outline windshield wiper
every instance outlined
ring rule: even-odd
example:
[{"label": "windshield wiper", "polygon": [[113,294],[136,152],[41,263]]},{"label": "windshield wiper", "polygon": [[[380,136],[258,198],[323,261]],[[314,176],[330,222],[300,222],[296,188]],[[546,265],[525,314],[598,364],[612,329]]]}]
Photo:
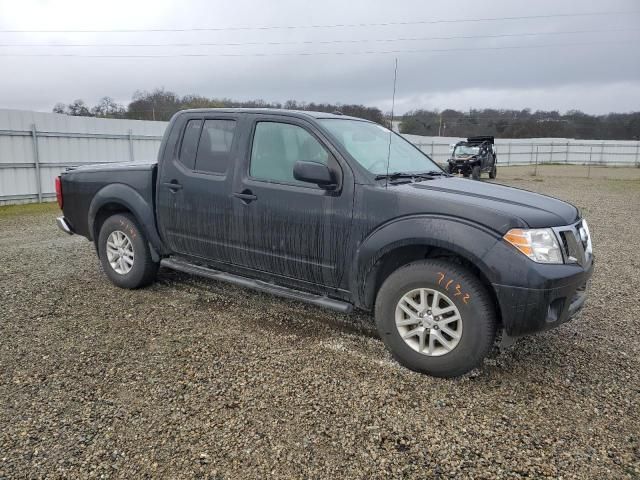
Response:
[{"label": "windshield wiper", "polygon": [[376,175],[375,180],[387,179],[391,180],[404,179],[409,179],[412,181],[419,181],[433,178],[439,176],[450,176],[449,174],[439,171],[431,170],[433,171],[415,173],[407,172],[395,172],[387,174],[380,174]]},{"label": "windshield wiper", "polygon": [[441,171],[432,170],[427,172],[416,174],[416,176],[424,177],[443,176],[449,176],[451,175]]},{"label": "windshield wiper", "polygon": [[384,174],[380,174],[376,175],[375,179],[378,180],[387,178],[391,180],[395,179],[404,178],[414,178],[416,175],[412,173],[396,172],[392,172],[394,173]]}]

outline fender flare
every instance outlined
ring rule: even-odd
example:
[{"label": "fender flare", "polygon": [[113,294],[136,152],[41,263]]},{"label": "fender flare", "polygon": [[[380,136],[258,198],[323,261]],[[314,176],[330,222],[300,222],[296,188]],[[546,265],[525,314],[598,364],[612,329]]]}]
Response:
[{"label": "fender flare", "polygon": [[349,282],[349,288],[353,294],[355,305],[366,310],[372,309],[375,296],[375,279],[379,265],[378,261],[387,253],[399,247],[412,246],[423,246],[429,248],[440,248],[448,250],[465,259],[479,269],[489,282],[493,281],[495,276],[492,267],[484,262],[483,258],[501,238],[500,234],[478,224],[456,217],[423,214],[403,217],[392,220],[378,227],[367,236],[358,247],[351,266]]},{"label": "fender flare", "polygon": [[159,261],[158,252],[164,252],[165,249],[157,231],[153,206],[140,195],[136,190],[129,186],[121,183],[116,183],[107,185],[98,191],[94,196],[91,202],[88,213],[88,220],[89,234],[94,242],[97,242],[97,238],[94,238],[94,226],[97,215],[101,208],[108,204],[119,204],[131,212],[142,229],[148,241],[152,248],[152,256],[158,256]]}]

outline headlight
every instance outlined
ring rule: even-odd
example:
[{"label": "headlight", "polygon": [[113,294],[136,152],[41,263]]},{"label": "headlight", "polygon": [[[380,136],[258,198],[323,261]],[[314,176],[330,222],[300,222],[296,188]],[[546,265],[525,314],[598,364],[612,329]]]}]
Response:
[{"label": "headlight", "polygon": [[512,229],[505,234],[503,238],[532,260],[538,263],[559,264],[563,263],[562,253],[555,235],[552,229]]}]

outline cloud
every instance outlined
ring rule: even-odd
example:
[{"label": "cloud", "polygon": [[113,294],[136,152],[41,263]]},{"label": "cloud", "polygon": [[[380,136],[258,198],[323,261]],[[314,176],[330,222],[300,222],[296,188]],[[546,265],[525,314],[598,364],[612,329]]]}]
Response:
[{"label": "cloud", "polygon": [[[81,98],[92,104],[106,94],[126,104],[135,90],[163,86],[180,94],[195,93],[208,96],[247,99],[319,101],[368,104],[390,109],[394,56],[399,59],[397,112],[418,108],[469,108],[480,107],[550,109],[564,110],[574,108],[594,113],[640,110],[640,67],[634,47],[640,42],[639,14],[449,23],[441,23],[340,28],[287,28],[216,31],[188,31],[192,28],[216,26],[296,26],[347,23],[357,24],[446,19],[451,20],[606,11],[611,12],[638,10],[634,0],[611,0],[605,5],[595,0],[540,1],[496,0],[488,6],[472,0],[459,0],[450,2],[333,0],[312,4],[290,0],[263,2],[255,0],[173,2],[144,0],[133,2],[74,1],[24,1],[1,4],[0,30],[110,30],[184,28],[184,32],[36,33],[0,33],[0,44],[39,43],[125,44],[135,46],[67,47],[0,47],[0,54],[153,55],[205,54],[209,56],[152,58],[0,57],[4,75],[0,75],[0,107],[48,110],[57,102]],[[195,45],[203,43],[234,43],[242,45]],[[179,44],[161,47],[139,46],[143,44]],[[432,37],[472,37],[476,38],[436,39]],[[356,52],[398,52],[360,54]]]}]

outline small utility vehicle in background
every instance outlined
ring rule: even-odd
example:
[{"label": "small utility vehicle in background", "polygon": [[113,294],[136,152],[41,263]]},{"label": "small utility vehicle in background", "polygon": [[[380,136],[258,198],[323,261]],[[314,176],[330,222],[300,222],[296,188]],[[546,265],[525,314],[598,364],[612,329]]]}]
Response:
[{"label": "small utility vehicle in background", "polygon": [[470,137],[465,141],[458,142],[454,147],[446,169],[448,173],[453,174],[460,173],[465,177],[471,176],[474,180],[478,180],[483,172],[488,173],[490,179],[495,179],[497,172],[497,156],[494,147],[494,136],[478,136],[476,137]]}]

